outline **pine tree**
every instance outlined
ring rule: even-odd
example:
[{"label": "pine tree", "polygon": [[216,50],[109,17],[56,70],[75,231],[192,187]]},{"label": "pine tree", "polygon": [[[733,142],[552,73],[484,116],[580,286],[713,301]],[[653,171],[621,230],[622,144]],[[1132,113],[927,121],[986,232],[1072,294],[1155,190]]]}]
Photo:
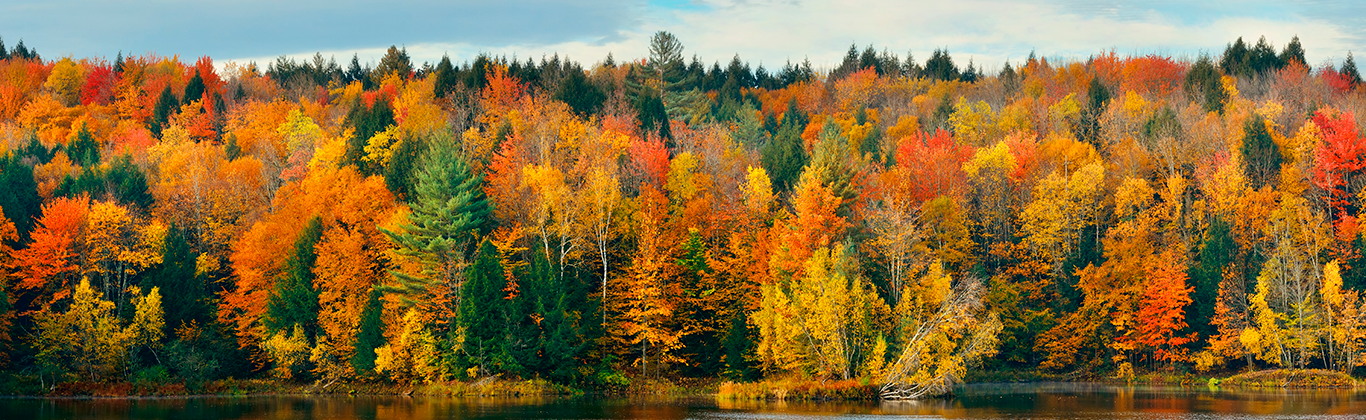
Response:
[{"label": "pine tree", "polygon": [[[435,286],[448,287],[452,294],[460,291],[460,271],[466,258],[466,252],[478,235],[488,230],[492,209],[482,189],[483,177],[471,171],[455,145],[443,143],[431,145],[422,159],[415,177],[416,183],[410,203],[412,212],[408,217],[410,224],[403,226],[403,231],[382,230],[397,247],[400,255],[417,259],[424,267],[419,274],[393,272],[399,284],[387,290],[402,294],[405,301],[411,304],[422,298]],[[431,302],[427,303],[455,304],[447,310],[458,309],[460,299],[457,295],[452,302]]]},{"label": "pine tree", "polygon": [[74,162],[87,167],[95,165],[100,162],[100,153],[99,146],[86,126],[83,124],[77,134],[77,138],[68,143],[67,148],[67,154]]},{"label": "pine tree", "polygon": [[355,351],[350,362],[357,375],[361,375],[372,372],[375,367],[376,349],[386,344],[383,334],[384,326],[382,315],[383,306],[380,299],[382,292],[377,288],[373,288],[370,293],[365,307],[362,311],[355,340]]},{"label": "pine tree", "polygon": [[1283,65],[1289,65],[1296,62],[1302,65],[1307,65],[1304,55],[1303,47],[1298,36],[1294,36],[1290,42],[1283,49],[1278,59]]},{"label": "pine tree", "polygon": [[1341,67],[1340,73],[1349,81],[1350,81],[1352,86],[1358,86],[1363,82],[1351,52],[1349,51]]},{"label": "pine tree", "polygon": [[455,88],[458,78],[457,72],[454,68],[448,56],[443,54],[441,59],[434,71],[434,96],[437,98],[444,98],[451,90]]},{"label": "pine tree", "polygon": [[502,355],[502,339],[506,333],[504,308],[506,279],[497,248],[488,240],[484,240],[479,250],[477,258],[468,271],[468,279],[463,286],[460,308],[460,320],[465,329],[465,346],[464,351],[481,370],[489,371],[501,370],[500,364],[507,358]]},{"label": "pine tree", "polygon": [[204,96],[205,88],[204,81],[197,70],[187,83],[182,100],[184,104],[189,104],[197,100],[201,100]]},{"label": "pine tree", "polygon": [[41,198],[37,191],[37,184],[34,177],[33,168],[22,163],[19,156],[11,153],[0,157],[0,208],[5,216],[14,223],[18,237],[18,243],[12,244],[17,248],[20,243],[27,243],[35,219],[40,213]]},{"label": "pine tree", "polygon": [[175,97],[169,85],[162,90],[153,111],[152,119],[148,121],[148,129],[152,132],[154,136],[160,137],[161,131],[169,121],[170,117],[178,107],[179,102]]},{"label": "pine tree", "polygon": [[315,276],[313,272],[317,257],[315,247],[321,239],[323,229],[320,217],[314,216],[299,235],[292,253],[286,261],[285,270],[276,281],[267,303],[267,313],[263,323],[270,335],[282,331],[288,332],[295,326],[300,326],[308,338],[316,338],[319,305],[318,300],[319,293],[313,283]]},{"label": "pine tree", "polygon": [[172,224],[163,242],[163,253],[162,263],[151,271],[143,278],[141,288],[149,290],[155,287],[164,292],[163,305],[167,335],[184,324],[192,322],[204,325],[214,321],[203,277],[196,274],[196,262],[199,254],[191,250],[182,230]]}]

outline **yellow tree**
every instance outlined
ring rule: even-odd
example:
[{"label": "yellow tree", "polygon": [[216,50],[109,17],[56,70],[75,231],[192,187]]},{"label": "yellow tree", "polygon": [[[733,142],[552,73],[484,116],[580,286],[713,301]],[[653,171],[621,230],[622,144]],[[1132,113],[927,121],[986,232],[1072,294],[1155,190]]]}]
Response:
[{"label": "yellow tree", "polygon": [[1061,278],[1066,275],[1064,261],[1078,246],[1080,231],[1095,222],[1102,196],[1105,172],[1101,162],[1094,162],[1071,174],[1055,171],[1038,183],[1034,192],[1035,200],[1021,212],[1023,240],[1052,265],[1054,278]]},{"label": "yellow tree", "polygon": [[858,274],[858,263],[843,246],[834,250],[823,246],[815,250],[810,258],[806,260],[802,275],[789,281],[761,286],[763,298],[760,309],[751,316],[751,322],[759,327],[760,337],[757,350],[760,359],[767,368],[791,371],[810,371],[820,377],[850,379],[861,373],[876,374],[880,372],[858,372],[859,366],[870,366],[879,371],[886,353],[878,352],[877,342],[883,341],[882,352],[886,349],[884,336],[889,326],[880,321],[888,318],[890,310],[868,281]]},{"label": "yellow tree", "polygon": [[655,363],[660,366],[678,359],[671,352],[681,347],[679,332],[667,327],[676,308],[675,296],[677,267],[674,263],[673,244],[677,242],[666,228],[665,224],[668,214],[666,197],[652,186],[646,185],[637,200],[637,210],[634,223],[637,249],[625,274],[626,278],[619,282],[621,296],[616,304],[620,309],[621,322],[619,334],[626,345],[638,347],[640,352],[639,364],[643,375],[647,375],[650,350],[654,352]]},{"label": "yellow tree", "polygon": [[904,287],[902,301],[895,307],[893,315],[898,322],[899,338],[902,350],[897,359],[888,366],[882,380],[881,397],[888,399],[914,399],[926,396],[939,396],[950,392],[954,384],[962,378],[971,364],[996,353],[998,340],[997,335],[1003,327],[996,314],[988,312],[983,299],[987,290],[981,281],[970,277],[960,280],[956,286],[939,263],[934,263],[926,273]]},{"label": "yellow tree", "polygon": [[1366,315],[1361,310],[1359,292],[1352,290],[1343,290],[1340,265],[1335,259],[1324,266],[1324,277],[1319,293],[1323,300],[1325,317],[1325,346],[1326,362],[1330,368],[1348,373],[1356,367],[1366,364]]},{"label": "yellow tree", "polygon": [[[122,326],[116,313],[114,303],[106,300],[86,280],[82,280],[75,288],[71,304],[65,312],[42,312],[36,318],[39,332],[34,337],[33,346],[38,352],[36,357],[43,372],[56,381],[68,378],[67,374],[75,373],[79,379],[94,381],[122,371],[133,348],[144,345],[152,346],[161,339],[163,326],[159,290],[154,287],[147,295],[136,298],[133,322],[126,326]],[[131,289],[135,296],[141,293],[136,287]]]}]

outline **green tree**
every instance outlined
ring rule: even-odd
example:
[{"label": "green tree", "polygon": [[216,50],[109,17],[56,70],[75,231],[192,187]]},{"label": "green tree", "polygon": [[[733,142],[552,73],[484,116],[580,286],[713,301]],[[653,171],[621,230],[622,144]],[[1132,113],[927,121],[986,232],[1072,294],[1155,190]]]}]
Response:
[{"label": "green tree", "polygon": [[468,272],[468,278],[463,287],[460,308],[460,320],[465,329],[464,353],[484,372],[500,372],[507,359],[503,352],[502,340],[506,332],[505,325],[504,303],[506,279],[497,248],[486,238],[480,247],[478,255]]},{"label": "green tree", "polygon": [[467,249],[478,235],[486,232],[490,225],[492,207],[482,189],[483,177],[471,171],[465,159],[454,145],[442,141],[431,145],[421,160],[414,177],[416,182],[410,202],[409,223],[399,231],[382,230],[397,247],[400,255],[416,259],[423,267],[419,274],[393,272],[398,284],[387,290],[402,294],[405,301],[411,304],[433,292],[438,292],[432,288],[439,285],[447,296],[438,296],[439,301],[427,300],[428,304],[451,305],[448,310],[459,308],[459,292]]},{"label": "green tree", "polygon": [[795,99],[789,103],[788,108],[784,115],[781,125],[768,143],[763,146],[760,151],[760,157],[761,163],[765,170],[772,178],[773,187],[775,192],[784,193],[790,192],[808,161],[807,153],[800,135],[805,127],[805,119],[796,108]]},{"label": "green tree", "polygon": [[1292,39],[1284,48],[1277,59],[1284,65],[1289,65],[1296,62],[1308,66],[1304,56],[1304,50],[1300,40],[1296,34]]},{"label": "green tree", "polygon": [[434,96],[437,98],[444,98],[451,90],[455,88],[458,80],[458,75],[448,56],[443,54],[442,58],[435,68],[434,79]]},{"label": "green tree", "polygon": [[77,134],[77,138],[67,144],[67,154],[74,162],[84,166],[92,166],[100,163],[100,153],[99,146],[86,126],[83,124]]},{"label": "green tree", "polygon": [[1253,114],[1244,125],[1244,138],[1241,146],[1241,150],[1244,161],[1244,173],[1250,188],[1259,189],[1265,185],[1273,183],[1280,172],[1282,160],[1282,156],[1278,146],[1271,137],[1264,120],[1261,116]]},{"label": "green tree", "polygon": [[163,242],[163,257],[160,265],[148,271],[142,280],[141,287],[148,290],[155,288],[166,292],[163,299],[165,324],[169,332],[185,324],[194,324],[205,325],[215,321],[204,279],[196,273],[196,262],[199,254],[191,249],[182,229],[172,224]]},{"label": "green tree", "polygon": [[202,99],[206,88],[203,80],[199,73],[196,71],[187,83],[182,100],[182,104],[189,104]]},{"label": "green tree", "polygon": [[925,61],[924,74],[932,79],[936,80],[951,81],[958,80],[961,76],[959,68],[954,64],[950,55],[947,49],[935,49],[929,60]]},{"label": "green tree", "polygon": [[20,243],[27,243],[35,218],[39,216],[41,199],[37,191],[37,184],[34,177],[32,167],[21,163],[19,157],[11,153],[0,158],[0,211],[14,223],[18,237],[17,243],[10,244],[17,248]]},{"label": "green tree", "polygon": [[376,349],[385,345],[385,340],[383,335],[384,325],[382,317],[382,303],[380,299],[382,292],[377,288],[373,288],[370,293],[365,307],[362,311],[355,341],[355,351],[350,361],[352,367],[358,375],[374,372],[376,356]]},{"label": "green tree", "polygon": [[1208,56],[1202,55],[1192,66],[1185,78],[1185,90],[1192,101],[1202,103],[1206,112],[1223,112],[1224,101],[1228,98],[1222,86],[1221,75]]},{"label": "green tree", "polygon": [[286,261],[284,272],[276,281],[267,301],[267,312],[263,324],[271,335],[283,332],[288,333],[292,327],[298,326],[308,338],[316,337],[319,306],[318,299],[319,294],[313,282],[315,275],[313,271],[317,257],[315,247],[321,239],[323,229],[320,217],[314,216],[299,235],[292,252]]},{"label": "green tree", "polygon": [[180,105],[169,85],[166,85],[160,93],[153,109],[152,119],[148,121],[148,130],[152,132],[154,136],[161,137],[161,131],[168,123],[170,118],[175,112]]},{"label": "green tree", "polygon": [[392,74],[396,73],[402,78],[406,79],[412,74],[413,70],[411,60],[406,51],[406,47],[402,49],[391,45],[381,59],[379,63],[371,73],[371,78],[376,85],[381,84],[384,78]]}]

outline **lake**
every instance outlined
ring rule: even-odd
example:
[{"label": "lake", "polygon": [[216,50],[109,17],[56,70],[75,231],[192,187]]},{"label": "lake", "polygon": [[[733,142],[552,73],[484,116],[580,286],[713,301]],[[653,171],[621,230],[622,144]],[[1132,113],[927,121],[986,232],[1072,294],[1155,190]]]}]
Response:
[{"label": "lake", "polygon": [[979,384],[963,387],[953,399],[910,402],[818,403],[792,402],[727,403],[708,398],[647,399],[557,398],[530,398],[512,399],[416,397],[325,397],[279,396],[118,399],[46,399],[28,398],[0,399],[0,418],[11,420],[32,419],[328,419],[348,420],[393,419],[710,419],[743,420],[792,419],[860,419],[892,417],[991,419],[1308,419],[1360,418],[1366,414],[1366,393],[1354,391],[1284,390],[1255,392],[1171,387],[1125,386],[1079,383],[1033,383],[1029,384]]}]

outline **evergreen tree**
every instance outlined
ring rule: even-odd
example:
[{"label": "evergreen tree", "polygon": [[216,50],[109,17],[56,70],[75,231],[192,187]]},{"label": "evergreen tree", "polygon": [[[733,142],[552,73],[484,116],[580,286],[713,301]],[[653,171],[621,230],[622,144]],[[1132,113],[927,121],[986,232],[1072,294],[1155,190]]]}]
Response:
[{"label": "evergreen tree", "polygon": [[411,198],[414,179],[414,166],[426,148],[427,143],[422,137],[409,137],[400,142],[390,157],[389,165],[385,169],[384,177],[387,188],[397,197],[406,200]]},{"label": "evergreen tree", "polygon": [[508,358],[502,354],[503,349],[502,340],[506,332],[504,326],[506,321],[504,306],[506,279],[497,248],[487,239],[482,242],[477,258],[467,272],[468,277],[463,286],[460,308],[460,320],[465,329],[464,353],[469,356],[472,362],[486,372],[501,371]]},{"label": "evergreen tree", "polygon": [[366,154],[364,148],[375,134],[385,131],[387,127],[396,123],[392,106],[387,100],[377,99],[372,106],[367,107],[362,101],[358,101],[350,108],[346,120],[355,130],[352,137],[348,141],[346,157],[347,162],[354,165],[365,175],[376,175],[380,168],[376,163],[362,161]]},{"label": "evergreen tree", "polygon": [[316,337],[319,307],[319,294],[313,282],[315,276],[313,272],[317,257],[315,247],[321,239],[323,228],[319,216],[313,216],[297,238],[292,252],[287,258],[284,270],[276,280],[267,302],[267,312],[262,322],[270,334],[282,331],[288,331],[296,325],[301,326],[310,339]]},{"label": "evergreen tree", "polygon": [[391,45],[381,59],[379,63],[370,74],[370,76],[375,85],[381,84],[384,78],[392,74],[397,73],[401,78],[406,79],[414,72],[410,58],[406,51],[406,47],[402,49]]},{"label": "evergreen tree", "polygon": [[1219,285],[1223,279],[1225,271],[1233,261],[1237,245],[1233,241],[1228,224],[1222,218],[1216,217],[1212,221],[1199,250],[1198,261],[1189,269],[1193,290],[1190,296],[1192,300],[1188,318],[1188,325],[1202,337],[1212,337],[1218,330],[1209,323],[1214,317]]},{"label": "evergreen tree", "polygon": [[154,107],[153,112],[152,119],[148,121],[148,129],[157,137],[161,137],[161,131],[166,125],[171,117],[179,106],[179,102],[175,97],[169,85],[162,90]]},{"label": "evergreen tree", "polygon": [[755,348],[748,326],[748,321],[745,311],[741,310],[735,313],[730,322],[729,328],[726,332],[724,340],[724,357],[725,369],[721,376],[736,381],[751,381],[757,378],[757,372],[750,360]]},{"label": "evergreen tree", "polygon": [[3,41],[3,37],[0,37],[0,60],[5,60],[9,58],[9,53],[6,49]]},{"label": "evergreen tree", "polygon": [[377,288],[372,288],[369,297],[361,315],[355,339],[355,350],[349,362],[357,375],[364,375],[375,371],[376,349],[386,344],[383,334],[384,326],[382,315],[383,306],[380,299],[382,292]]},{"label": "evergreen tree", "polygon": [[196,71],[187,83],[182,100],[182,103],[187,105],[193,103],[194,101],[203,99],[205,88],[204,82],[198,71]]},{"label": "evergreen tree", "polygon": [[443,98],[453,89],[454,89],[458,79],[458,75],[451,62],[448,56],[443,54],[442,58],[434,70],[434,96],[437,98]]},{"label": "evergreen tree", "polygon": [[18,249],[19,244],[28,242],[30,232],[33,226],[34,219],[40,215],[40,209],[41,199],[37,191],[37,184],[34,177],[32,166],[21,163],[19,157],[11,153],[0,157],[0,207],[5,217],[12,221],[17,231],[19,243],[9,244]]},{"label": "evergreen tree", "polygon": [[196,262],[199,254],[192,251],[182,229],[172,224],[163,242],[163,262],[147,272],[141,283],[141,288],[145,291],[157,286],[162,292],[162,301],[166,333],[167,338],[173,336],[173,332],[183,324],[193,322],[203,326],[215,321],[209,302],[208,292],[203,278],[196,273]]},{"label": "evergreen tree", "polygon": [[651,89],[646,89],[647,91],[637,96],[635,104],[641,131],[646,134],[655,134],[671,145],[672,137],[669,118],[661,97]]},{"label": "evergreen tree", "polygon": [[1240,36],[1235,42],[1227,46],[1221,59],[1219,65],[1220,70],[1225,74],[1246,76],[1250,74],[1249,64],[1251,52]]},{"label": "evergreen tree", "polygon": [[482,189],[483,177],[471,170],[455,145],[442,141],[431,145],[424,155],[414,178],[416,182],[410,202],[411,212],[408,217],[410,223],[399,232],[382,230],[398,248],[397,252],[401,255],[417,258],[424,265],[423,271],[416,276],[394,271],[398,285],[386,289],[401,294],[406,302],[413,303],[428,291],[430,286],[440,283],[458,287],[460,267],[473,240],[490,227],[492,207]]},{"label": "evergreen tree", "polygon": [[1278,58],[1279,62],[1283,65],[1289,65],[1292,63],[1299,63],[1303,65],[1307,65],[1304,55],[1304,51],[1300,39],[1295,35],[1290,42],[1284,48]]},{"label": "evergreen tree", "polygon": [[1224,101],[1228,98],[1223,88],[1220,74],[1208,56],[1201,56],[1188,72],[1185,78],[1185,88],[1192,101],[1203,103],[1206,112],[1223,112]]},{"label": "evergreen tree", "polygon": [[953,62],[951,57],[946,49],[935,49],[930,58],[925,64],[924,73],[932,79],[937,80],[947,80],[945,81],[959,80],[960,76],[960,70]]},{"label": "evergreen tree", "polygon": [[67,152],[68,156],[73,162],[83,166],[92,166],[97,165],[100,161],[100,153],[99,146],[86,126],[83,124],[77,134],[76,138],[67,144]]},{"label": "evergreen tree", "polygon": [[1261,116],[1254,113],[1244,125],[1244,137],[1241,148],[1242,155],[1244,159],[1244,173],[1250,188],[1259,189],[1264,185],[1271,184],[1280,172],[1282,160],[1279,148],[1270,135]]},{"label": "evergreen tree", "polygon": [[802,170],[806,166],[808,159],[800,134],[805,129],[805,123],[793,100],[789,103],[789,107],[777,132],[773,136],[769,143],[765,144],[760,151],[761,164],[770,176],[775,193],[785,193],[790,191],[795,184]]},{"label": "evergreen tree", "polygon": [[554,93],[554,99],[564,102],[579,116],[586,119],[590,116],[596,114],[607,99],[606,94],[597,86],[591,83],[581,70],[574,66],[560,81]]},{"label": "evergreen tree", "polygon": [[1353,87],[1360,85],[1363,82],[1351,52],[1349,51],[1346,58],[1341,66],[1341,70],[1339,72],[1350,82]]}]

